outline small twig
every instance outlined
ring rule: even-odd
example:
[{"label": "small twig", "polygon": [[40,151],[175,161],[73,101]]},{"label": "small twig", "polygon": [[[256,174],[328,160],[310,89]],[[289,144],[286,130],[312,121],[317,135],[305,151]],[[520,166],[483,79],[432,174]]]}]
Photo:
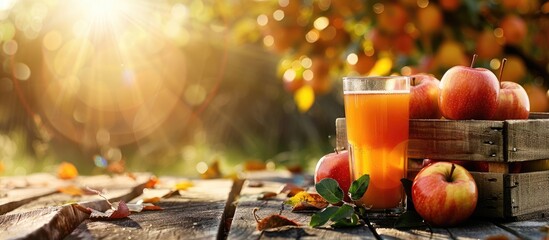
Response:
[{"label": "small twig", "polygon": [[260,219],[259,221],[259,218],[257,214],[257,210],[258,212],[259,208],[254,208],[252,211],[253,216],[257,223],[259,223]]},{"label": "small twig", "polygon": [[116,210],[116,209],[113,205],[108,199],[107,197],[102,194],[103,193],[95,189],[89,188],[91,187],[86,186],[86,189],[89,191],[93,192],[97,194],[105,200],[110,206],[112,210]]}]

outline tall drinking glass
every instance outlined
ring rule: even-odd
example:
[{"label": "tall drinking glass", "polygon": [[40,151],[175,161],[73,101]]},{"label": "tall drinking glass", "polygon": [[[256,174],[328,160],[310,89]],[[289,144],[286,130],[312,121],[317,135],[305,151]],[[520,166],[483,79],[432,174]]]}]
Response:
[{"label": "tall drinking glass", "polygon": [[343,84],[346,125],[352,175],[353,181],[365,174],[369,174],[370,182],[365,195],[357,202],[373,212],[378,212],[383,215],[400,214],[405,210],[405,195],[400,180],[406,176],[407,166],[407,152],[409,121],[410,79],[404,76],[393,76],[389,77],[343,77]]}]

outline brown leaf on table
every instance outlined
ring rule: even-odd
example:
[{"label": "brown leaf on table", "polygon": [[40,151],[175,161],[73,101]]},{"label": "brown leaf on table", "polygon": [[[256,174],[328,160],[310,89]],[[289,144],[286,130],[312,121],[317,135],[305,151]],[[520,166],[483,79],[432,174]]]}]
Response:
[{"label": "brown leaf on table", "polygon": [[243,168],[246,171],[258,171],[265,170],[266,168],[266,163],[262,161],[258,160],[249,160],[245,162],[244,161]]},{"label": "brown leaf on table", "polygon": [[115,161],[109,164],[106,169],[107,169],[108,172],[116,174],[120,174],[125,172],[126,170],[125,166],[125,162],[122,158],[122,160]]},{"label": "brown leaf on table", "polygon": [[78,176],[78,171],[76,167],[71,163],[67,162],[63,162],[58,166],[57,173],[58,178],[66,180],[72,179]]},{"label": "brown leaf on table", "polygon": [[511,239],[507,236],[502,234],[497,234],[499,235],[492,235],[487,237],[486,240],[507,240]]},{"label": "brown leaf on table", "polygon": [[88,214],[90,214],[89,218],[92,219],[105,219],[103,220],[119,219],[128,217],[130,215],[130,211],[128,207],[124,201],[121,201],[117,203],[113,203],[113,207],[107,211],[103,212],[77,204],[74,204],[75,207],[80,210]]},{"label": "brown leaf on table", "polygon": [[151,211],[158,210],[163,210],[163,208],[159,206],[155,205],[151,205],[153,204],[149,205],[144,205],[143,210],[147,210]]},{"label": "brown leaf on table", "polygon": [[259,200],[266,200],[270,199],[275,198],[278,194],[274,192],[263,192],[256,198]]},{"label": "brown leaf on table", "polygon": [[289,183],[284,185],[279,189],[278,193],[283,193],[287,195],[288,197],[292,197],[298,193],[303,191],[306,190],[294,184]]},{"label": "brown leaf on table", "polygon": [[215,159],[208,167],[207,170],[203,172],[200,174],[202,179],[210,179],[221,178],[222,176],[219,165],[219,160]]},{"label": "brown leaf on table", "polygon": [[278,214],[274,214],[264,218],[260,220],[257,214],[258,209],[256,207],[253,211],[253,213],[254,217],[257,223],[257,230],[262,231],[268,229],[276,228],[284,226],[298,226],[299,224],[285,217]]},{"label": "brown leaf on table", "polygon": [[312,210],[319,210],[324,208],[328,206],[329,204],[326,200],[316,193],[310,193],[303,191],[297,194],[289,199],[284,203],[291,205],[292,205],[293,209],[291,210],[294,212]]}]

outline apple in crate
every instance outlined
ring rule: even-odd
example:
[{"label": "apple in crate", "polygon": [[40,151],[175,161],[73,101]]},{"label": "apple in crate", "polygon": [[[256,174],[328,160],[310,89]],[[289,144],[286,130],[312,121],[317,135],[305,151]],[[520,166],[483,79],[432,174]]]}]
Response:
[{"label": "apple in crate", "polygon": [[412,185],[412,200],[415,208],[419,215],[427,222],[435,226],[445,227],[454,226],[469,218],[475,209],[478,198],[478,192],[476,184],[472,176],[466,169],[459,165],[447,162],[436,162],[422,169],[415,178]]},{"label": "apple in crate", "polygon": [[471,67],[461,66],[455,66],[446,71],[441,80],[440,86],[439,105],[442,114],[445,118],[455,120],[463,120],[467,119],[486,120],[492,119],[496,112],[498,105],[498,97],[500,88],[498,79],[492,71],[484,68],[473,68],[474,61],[477,55],[474,55]]},{"label": "apple in crate", "polygon": [[331,178],[337,181],[340,187],[343,191],[346,200],[348,200],[348,190],[351,184],[351,176],[348,150],[331,153],[330,153],[322,157],[317,163],[314,174],[314,178],[315,184],[326,178]]},{"label": "apple in crate", "polygon": [[499,78],[501,82],[500,85],[500,91],[498,99],[498,105],[496,113],[493,119],[495,120],[518,119],[528,119],[530,108],[530,104],[529,100],[528,95],[523,87],[519,84],[514,82],[506,81],[502,81],[503,74],[503,70],[507,59],[504,58],[502,61],[502,65],[500,70],[500,74]]},{"label": "apple in crate", "polygon": [[438,104],[439,93],[440,91],[439,87],[440,81],[432,75],[424,74],[419,74],[415,75],[410,75],[411,82],[410,97],[410,119],[437,119],[441,118],[441,115]]}]

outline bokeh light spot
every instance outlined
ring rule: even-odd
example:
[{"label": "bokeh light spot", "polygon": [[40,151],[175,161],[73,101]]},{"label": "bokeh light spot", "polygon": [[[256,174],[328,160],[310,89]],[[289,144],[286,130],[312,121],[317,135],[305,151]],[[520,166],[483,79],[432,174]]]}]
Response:
[{"label": "bokeh light spot", "polygon": [[326,17],[323,16],[318,18],[314,21],[313,26],[318,30],[322,30],[329,26],[329,19]]},{"label": "bokeh light spot", "polygon": [[43,44],[46,49],[50,51],[54,51],[58,49],[61,45],[63,40],[62,41],[62,37],[60,33],[56,31],[50,31],[44,36],[43,40]]},{"label": "bokeh light spot", "polygon": [[196,169],[199,174],[204,174],[208,169],[208,164],[202,161],[196,164]]},{"label": "bokeh light spot", "polygon": [[498,28],[494,29],[494,35],[498,38],[502,38],[504,35],[503,29],[501,28]]},{"label": "bokeh light spot", "polygon": [[268,47],[270,47],[274,45],[274,37],[272,35],[268,35],[263,38],[263,44]]},{"label": "bokeh light spot", "polygon": [[28,65],[27,65],[23,63],[15,63],[14,66],[13,74],[16,79],[21,80],[28,80],[31,75],[31,71]]},{"label": "bokeh light spot", "polygon": [[358,58],[357,54],[353,53],[352,53],[348,55],[346,59],[347,61],[350,65],[354,65],[358,63]]},{"label": "bokeh light spot", "polygon": [[17,52],[18,48],[18,44],[17,42],[13,40],[9,40],[9,41],[4,42],[3,47],[2,45],[4,53],[8,55],[13,55]]},{"label": "bokeh light spot", "polygon": [[304,71],[303,71],[302,75],[303,79],[307,81],[311,81],[313,79],[314,75],[313,71],[309,69],[308,69]]},{"label": "bokeh light spot", "polygon": [[283,75],[283,79],[286,81],[291,81],[295,79],[296,75],[296,74],[295,70],[291,69],[287,69],[284,73]]},{"label": "bokeh light spot", "polygon": [[311,68],[312,64],[312,60],[309,57],[303,56],[301,60],[300,61],[302,67],[307,68]]},{"label": "bokeh light spot", "polygon": [[307,42],[312,43],[316,42],[316,40],[317,42],[320,36],[317,30],[316,29],[312,29],[314,30],[309,31],[306,35],[305,37]]},{"label": "bokeh light spot", "polygon": [[107,160],[101,156],[99,155],[95,155],[94,158],[94,162],[95,166],[102,168],[106,168],[108,164]]},{"label": "bokeh light spot", "polygon": [[268,23],[268,17],[264,14],[262,14],[258,16],[256,20],[258,25],[262,26],[266,26]]},{"label": "bokeh light spot", "polygon": [[177,3],[172,7],[171,12],[173,19],[177,21],[182,22],[188,18],[189,12],[188,8],[184,5],[180,3]]},{"label": "bokeh light spot", "polygon": [[107,151],[106,155],[108,159],[114,162],[122,160],[122,155],[123,157],[121,150],[118,148],[109,148]]},{"label": "bokeh light spot", "polygon": [[205,100],[206,96],[206,91],[203,86],[202,86],[198,84],[191,84],[184,92],[184,97],[186,101],[187,102],[191,105],[195,106],[201,104]]},{"label": "bokeh light spot", "polygon": [[494,70],[499,69],[501,65],[501,63],[499,59],[492,59],[490,62],[490,67]]},{"label": "bokeh light spot", "polygon": [[383,13],[384,9],[384,5],[381,3],[375,3],[373,6],[373,10],[376,14],[380,14]]},{"label": "bokeh light spot", "polygon": [[109,144],[111,138],[110,135],[109,131],[108,131],[105,129],[101,129],[97,131],[96,136],[96,140],[98,144],[98,145],[103,146]]},{"label": "bokeh light spot", "polygon": [[429,0],[418,0],[417,3],[418,7],[422,8],[426,8],[429,4]]},{"label": "bokeh light spot", "polygon": [[285,15],[284,11],[279,9],[273,12],[273,18],[277,21],[282,21],[280,20],[284,19]]},{"label": "bokeh light spot", "polygon": [[280,7],[287,7],[289,5],[289,1],[291,0],[278,0],[278,3]]}]

